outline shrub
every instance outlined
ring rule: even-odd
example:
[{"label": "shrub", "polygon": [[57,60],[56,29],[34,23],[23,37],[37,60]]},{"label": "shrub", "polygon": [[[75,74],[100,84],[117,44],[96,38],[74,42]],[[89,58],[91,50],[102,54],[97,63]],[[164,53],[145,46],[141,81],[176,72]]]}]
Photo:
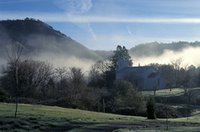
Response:
[{"label": "shrub", "polygon": [[118,114],[127,115],[137,116],[141,116],[145,117],[146,115],[146,114],[145,110],[138,111],[135,107],[124,107],[116,109],[114,113]]},{"label": "shrub", "polygon": [[136,115],[136,111],[134,107],[125,107],[117,109],[116,110],[114,113],[125,115]]},{"label": "shrub", "polygon": [[161,104],[156,104],[156,117],[161,118],[168,118],[166,117],[171,118],[176,118],[181,117],[180,113],[178,112],[177,108],[172,107],[167,105]]},{"label": "shrub", "polygon": [[150,119],[156,119],[155,110],[155,102],[153,98],[151,97],[150,97],[146,104],[147,110],[147,118]]},{"label": "shrub", "polygon": [[114,82],[114,84],[112,94],[113,99],[112,102],[112,112],[119,111],[120,111],[129,115],[135,115],[141,111],[145,111],[145,105],[144,100],[142,96],[133,86],[130,82],[125,81],[121,80],[118,80]]},{"label": "shrub", "polygon": [[6,95],[5,91],[3,91],[0,87],[0,102],[5,102],[6,100]]}]

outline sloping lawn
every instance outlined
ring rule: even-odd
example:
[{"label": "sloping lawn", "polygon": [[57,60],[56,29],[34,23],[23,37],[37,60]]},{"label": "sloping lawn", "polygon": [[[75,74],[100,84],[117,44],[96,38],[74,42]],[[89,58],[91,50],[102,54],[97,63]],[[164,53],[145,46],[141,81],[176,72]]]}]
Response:
[{"label": "sloping lawn", "polygon": [[[130,116],[125,116],[121,115],[92,112],[83,110],[63,108],[54,106],[35,105],[23,104],[19,104],[18,115],[16,120],[14,117],[15,104],[0,103],[0,131],[69,131],[73,132],[80,131],[92,131],[97,132],[101,131],[105,132],[116,131],[114,132],[121,131],[164,131],[166,128],[166,123],[165,119],[148,120],[144,117]],[[199,113],[197,110],[188,120],[185,118],[169,119],[169,131],[182,130],[187,130],[191,131],[200,130],[200,124]]]},{"label": "sloping lawn", "polygon": [[[49,119],[55,119],[57,120],[62,119],[71,121],[86,122],[129,122],[140,121],[145,119],[144,117],[128,116],[124,116],[115,114],[111,114],[96,112],[87,111],[83,110],[75,109],[63,108],[55,106],[34,105],[25,104],[20,104],[18,110],[18,117],[23,118],[30,118]],[[0,103],[0,117],[14,117],[15,105],[16,104]]]},{"label": "sloping lawn", "polygon": [[[164,89],[156,90],[156,96],[177,96],[183,94],[184,94],[184,89],[182,88],[173,88],[173,90],[172,88],[170,92],[170,89]],[[145,96],[154,95],[154,91],[142,91],[142,94]]]}]

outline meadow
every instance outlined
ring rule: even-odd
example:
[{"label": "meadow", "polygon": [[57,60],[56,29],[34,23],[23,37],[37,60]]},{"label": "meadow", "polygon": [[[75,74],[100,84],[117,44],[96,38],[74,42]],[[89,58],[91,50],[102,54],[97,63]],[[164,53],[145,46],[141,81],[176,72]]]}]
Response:
[{"label": "meadow", "polygon": [[[17,118],[14,118],[14,114],[15,104],[7,103],[0,103],[0,130],[3,131],[73,131],[108,131],[112,131],[119,132],[123,131],[132,132],[139,132],[146,131],[144,132],[161,131],[196,131],[200,130],[200,111],[196,111],[188,118],[184,118],[170,119],[166,123],[166,119],[148,120],[144,117],[132,116],[128,116],[113,114],[94,112],[76,109],[63,108],[54,106],[35,105],[25,104],[19,104],[19,109],[18,113]],[[168,124],[169,128],[166,130]]]}]

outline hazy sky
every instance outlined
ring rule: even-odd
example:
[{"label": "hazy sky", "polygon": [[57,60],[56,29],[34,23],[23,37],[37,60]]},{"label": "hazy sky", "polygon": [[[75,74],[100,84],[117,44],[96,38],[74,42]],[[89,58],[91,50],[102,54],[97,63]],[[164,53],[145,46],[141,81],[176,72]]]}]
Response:
[{"label": "hazy sky", "polygon": [[119,44],[124,45],[128,48],[140,43],[156,41],[161,42],[169,42],[182,40],[183,41],[196,41],[200,40],[200,0],[0,0],[0,20],[9,19],[22,19],[29,17],[42,20],[57,29],[91,49],[99,49],[110,50],[115,48]]}]

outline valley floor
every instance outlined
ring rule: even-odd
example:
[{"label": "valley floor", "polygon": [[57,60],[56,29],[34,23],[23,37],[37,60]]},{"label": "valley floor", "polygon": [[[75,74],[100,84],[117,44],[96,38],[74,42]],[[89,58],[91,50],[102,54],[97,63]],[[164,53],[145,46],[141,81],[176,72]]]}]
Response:
[{"label": "valley floor", "polygon": [[14,116],[15,104],[0,103],[0,131],[69,131],[74,132],[81,131],[108,132],[113,131],[117,132],[121,132],[125,131],[130,132],[141,132],[146,131],[151,132],[158,131],[166,131],[168,123],[168,131],[190,131],[190,132],[194,131],[198,132],[200,129],[200,121],[199,117],[200,117],[199,113],[197,112],[187,119],[187,118],[168,119],[170,120],[167,124],[166,119],[148,120],[144,117],[130,116],[125,116],[119,115],[85,111],[83,110],[63,108],[54,106],[35,105],[21,104],[19,106],[18,116],[15,120]]}]

